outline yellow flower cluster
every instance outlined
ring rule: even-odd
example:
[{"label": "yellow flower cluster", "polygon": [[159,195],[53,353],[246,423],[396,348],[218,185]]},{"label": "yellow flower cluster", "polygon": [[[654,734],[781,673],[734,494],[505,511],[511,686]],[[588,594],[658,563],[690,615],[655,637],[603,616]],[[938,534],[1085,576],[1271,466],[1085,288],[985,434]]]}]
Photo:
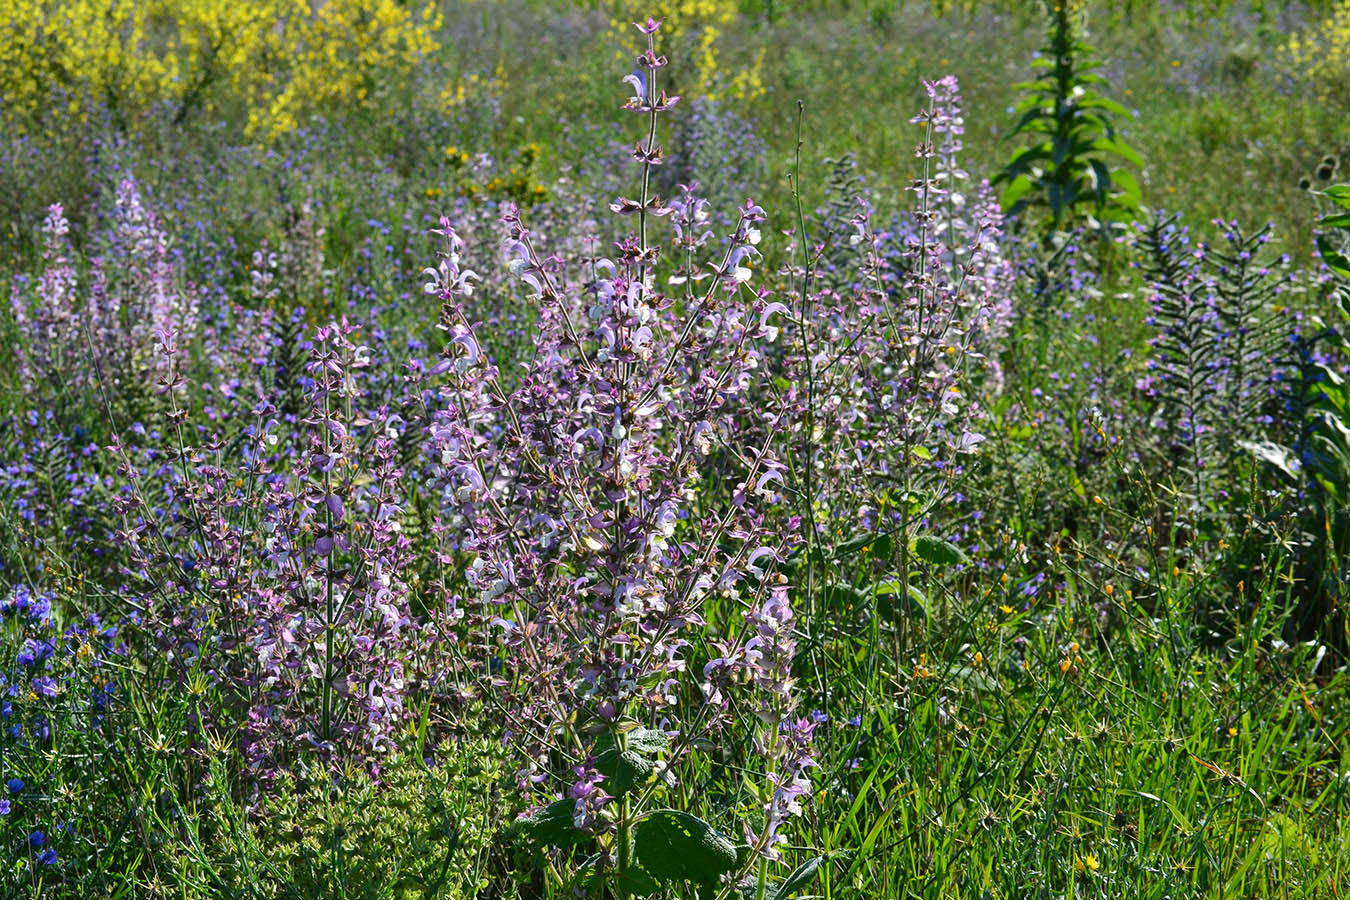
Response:
[{"label": "yellow flower cluster", "polygon": [[737,99],[752,99],[765,92],[760,77],[764,56],[763,50],[750,68],[734,74],[728,79],[719,72],[719,52],[724,29],[735,21],[738,15],[738,3],[734,0],[659,0],[655,4],[645,0],[614,0],[610,40],[621,48],[620,57],[629,66],[646,47],[645,39],[632,25],[651,16],[664,22],[660,35],[661,49],[669,58],[694,61],[693,79],[678,76],[675,91],[714,98],[721,87]]},{"label": "yellow flower cluster", "polygon": [[505,68],[499,63],[493,75],[489,77],[475,72],[471,72],[448,83],[441,92],[440,99],[443,107],[447,110],[462,106],[471,101],[488,100],[500,96],[506,77]]},{"label": "yellow flower cluster", "polygon": [[109,8],[109,3],[87,0],[53,3],[42,0],[10,0],[0,18],[0,101],[7,112],[34,115],[56,101],[75,109],[90,96],[114,99],[127,106],[157,93],[160,85],[180,80],[175,62],[141,52],[149,44],[151,9],[148,5],[129,3]]},{"label": "yellow flower cluster", "polygon": [[95,110],[105,111],[118,126],[133,127],[157,111],[180,121],[198,110],[246,102],[253,110],[248,121],[248,134],[269,137],[295,129],[305,114],[338,100],[359,103],[368,97],[378,77],[409,73],[419,58],[433,51],[440,18],[430,2],[419,15],[396,0],[301,0],[152,0],[144,3],[85,0],[8,0],[0,11],[0,103],[9,128],[59,131],[69,119],[84,121]]},{"label": "yellow flower cluster", "polygon": [[1284,55],[1290,67],[1303,83],[1312,85],[1321,99],[1325,100],[1335,96],[1344,97],[1350,88],[1350,0],[1343,0],[1321,23],[1289,38],[1284,48]]},{"label": "yellow flower cluster", "polygon": [[[495,201],[510,200],[524,207],[532,206],[545,200],[548,195],[547,189],[535,179],[533,168],[542,153],[538,143],[530,143],[515,150],[516,160],[507,173],[494,174],[480,185],[471,179],[473,173],[466,171],[470,161],[470,155],[456,146],[447,147],[443,153],[452,176],[450,180],[459,182],[455,191],[458,195],[474,201],[485,200]],[[427,199],[438,199],[445,194],[444,188],[432,187],[425,191]]]},{"label": "yellow flower cluster", "polygon": [[306,30],[297,42],[290,82],[272,98],[266,116],[250,115],[249,134],[265,131],[274,135],[295,130],[304,111],[332,104],[367,105],[379,74],[409,75],[418,59],[429,55],[437,46],[433,35],[442,22],[434,6],[428,4],[417,19],[398,0],[326,0],[313,15],[306,16]]}]

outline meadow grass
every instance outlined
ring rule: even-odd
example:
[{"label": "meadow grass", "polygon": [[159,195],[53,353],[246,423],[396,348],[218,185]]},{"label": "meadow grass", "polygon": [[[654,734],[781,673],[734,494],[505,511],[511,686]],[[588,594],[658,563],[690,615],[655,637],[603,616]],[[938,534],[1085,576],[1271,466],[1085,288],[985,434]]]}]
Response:
[{"label": "meadow grass", "polygon": [[[1350,891],[1350,763],[1345,483],[1344,281],[1325,266],[1349,143],[1350,97],[1289,54],[1291,35],[1338,41],[1333,6],[1264,2],[1085,4],[1120,135],[1140,154],[1141,226],[1102,239],[1081,216],[1056,236],[1032,213],[1011,221],[982,206],[980,188],[1024,144],[1008,135],[1047,27],[1038,4],[978,3],[677,3],[653,53],[629,78],[632,5],[480,0],[430,9],[369,4],[388,41],[325,53],[242,43],[267,79],[216,77],[186,106],[172,78],[98,96],[65,80],[36,106],[7,101],[0,159],[0,274],[13,288],[0,328],[14,358],[0,375],[0,716],[0,896],[119,898],[658,898],[1339,897]],[[1175,269],[1146,239],[1151,209],[1177,211],[1194,231]],[[128,59],[174,49],[175,5],[157,3]],[[1242,264],[1221,255],[1233,221],[1276,229]],[[259,95],[289,100],[260,127]],[[1259,314],[1267,345],[1241,344]],[[6,36],[2,64],[31,49]],[[707,208],[674,182],[699,179]],[[666,110],[649,78],[683,99]],[[123,66],[105,47],[88,64]]]}]

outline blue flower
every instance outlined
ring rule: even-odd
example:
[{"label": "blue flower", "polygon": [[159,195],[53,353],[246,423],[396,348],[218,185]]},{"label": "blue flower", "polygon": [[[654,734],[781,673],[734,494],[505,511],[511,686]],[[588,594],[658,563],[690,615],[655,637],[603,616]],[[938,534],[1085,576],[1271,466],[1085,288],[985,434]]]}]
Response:
[{"label": "blue flower", "polygon": [[43,847],[46,842],[45,832],[38,830],[31,833],[29,837],[29,844],[32,849],[37,850]]},{"label": "blue flower", "polygon": [[624,83],[632,84],[635,94],[635,99],[640,102],[646,99],[647,85],[645,74],[640,66],[634,68],[633,72],[623,79]]},{"label": "blue flower", "polygon": [[25,785],[22,779],[18,778],[12,778],[7,781],[7,786],[10,793],[16,794],[22,791]]},{"label": "blue flower", "polygon": [[48,848],[37,855],[37,862],[46,865],[55,865],[57,861],[57,854],[54,848]]},{"label": "blue flower", "polygon": [[0,798],[0,815],[8,815],[11,810],[11,803],[8,798]]},{"label": "blue flower", "polygon": [[39,641],[29,638],[25,642],[16,657],[18,663],[23,666],[30,667],[44,661],[55,653],[55,645],[49,641]]}]

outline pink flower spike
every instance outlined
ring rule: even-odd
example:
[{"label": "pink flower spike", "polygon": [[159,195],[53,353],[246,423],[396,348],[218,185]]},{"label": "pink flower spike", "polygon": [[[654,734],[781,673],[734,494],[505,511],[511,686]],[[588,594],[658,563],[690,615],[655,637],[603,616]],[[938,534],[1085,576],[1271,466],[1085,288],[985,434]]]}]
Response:
[{"label": "pink flower spike", "polygon": [[648,35],[654,34],[661,27],[662,21],[649,17],[645,24],[638,23],[634,23],[635,27],[642,33]]}]

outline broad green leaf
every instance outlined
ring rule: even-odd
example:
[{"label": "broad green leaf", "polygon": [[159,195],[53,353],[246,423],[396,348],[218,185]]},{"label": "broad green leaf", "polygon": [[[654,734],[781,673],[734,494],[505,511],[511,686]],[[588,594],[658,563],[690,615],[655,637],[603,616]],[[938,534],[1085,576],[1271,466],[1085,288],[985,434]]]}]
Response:
[{"label": "broad green leaf", "polygon": [[1001,686],[995,677],[985,669],[972,667],[968,665],[953,667],[948,673],[948,677],[963,684],[968,687],[972,687],[985,691],[998,691]]},{"label": "broad green leaf", "polygon": [[721,874],[734,870],[737,863],[737,850],[732,841],[703,820],[683,811],[665,809],[651,812],[636,825],[634,848],[639,864],[656,879],[666,881],[685,879],[700,884],[714,883]]},{"label": "broad green leaf", "polygon": [[1338,184],[1329,187],[1322,193],[1344,208],[1350,209],[1350,184]]},{"label": "broad green leaf", "polygon": [[626,894],[636,896],[649,896],[659,893],[662,889],[660,881],[640,865],[632,865],[618,877],[618,883],[624,890]]},{"label": "broad green leaf", "polygon": [[1122,141],[1102,138],[1094,142],[1095,148],[1100,151],[1116,154],[1137,166],[1142,166],[1142,159],[1137,152]]},{"label": "broad green leaf", "polygon": [[1128,119],[1134,118],[1132,113],[1128,109],[1118,102],[1102,96],[1094,94],[1091,98],[1079,102],[1080,108],[1099,108]]},{"label": "broad green leaf", "polygon": [[635,787],[646,783],[655,769],[655,762],[648,757],[630,750],[618,750],[614,746],[599,755],[595,761],[595,769],[606,776],[605,789],[615,797],[621,797]]},{"label": "broad green leaf", "polygon": [[946,566],[969,563],[969,557],[961,548],[949,541],[930,535],[920,535],[914,539],[911,550],[916,557],[933,565]]},{"label": "broad green leaf", "polygon": [[621,796],[641,784],[645,784],[656,768],[656,762],[653,758],[666,751],[669,742],[664,731],[634,727],[624,736],[624,749],[618,749],[612,734],[606,734],[597,747],[598,752],[595,756],[595,770],[607,778],[605,788],[616,797]]},{"label": "broad green leaf", "polygon": [[1237,444],[1249,452],[1259,460],[1273,467],[1294,481],[1299,481],[1297,456],[1289,449],[1268,441],[1255,441],[1239,440]]},{"label": "broad green leaf", "polygon": [[587,839],[589,836],[575,828],[574,819],[576,801],[571,799],[562,799],[552,803],[530,815],[517,820],[512,827],[513,831],[537,846],[568,847]]},{"label": "broad green leaf", "polygon": [[1132,205],[1137,207],[1141,204],[1142,196],[1141,189],[1134,175],[1124,170],[1117,170],[1113,175],[1113,180],[1116,186],[1121,189],[1122,195],[1130,199]]},{"label": "broad green leaf", "polygon": [[890,534],[863,534],[849,539],[835,546],[833,556],[839,558],[865,552],[875,557],[885,557],[890,555],[892,548],[893,540]]},{"label": "broad green leaf", "polygon": [[825,860],[824,856],[816,856],[801,865],[790,874],[771,894],[772,900],[787,900],[807,886],[817,877],[820,867]]},{"label": "broad green leaf", "polygon": [[1001,201],[1005,209],[1011,209],[1017,202],[1034,189],[1035,185],[1032,181],[1024,176],[1019,176],[1011,181],[1008,188],[1004,191]]},{"label": "broad green leaf", "polygon": [[1326,235],[1318,235],[1317,244],[1319,252],[1327,266],[1343,278],[1350,279],[1350,261],[1329,239]]}]

